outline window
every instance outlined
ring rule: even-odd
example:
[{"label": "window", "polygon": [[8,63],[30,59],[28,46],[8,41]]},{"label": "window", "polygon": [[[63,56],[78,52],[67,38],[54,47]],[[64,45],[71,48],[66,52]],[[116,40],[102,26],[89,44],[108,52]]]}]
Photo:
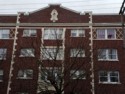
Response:
[{"label": "window", "polygon": [[102,83],[118,83],[119,81],[119,72],[117,71],[100,71],[99,74],[99,82]]},{"label": "window", "polygon": [[85,71],[81,70],[72,70],[71,69],[70,74],[71,79],[86,79],[85,75]]},{"label": "window", "polygon": [[5,60],[6,59],[7,49],[5,48],[0,48],[0,60]]},{"label": "window", "polygon": [[82,49],[71,49],[70,52],[70,57],[85,57],[85,51]]},{"label": "window", "polygon": [[35,52],[33,48],[24,48],[26,49],[21,49],[21,51],[20,56],[23,57],[34,57],[35,56],[34,53]]},{"label": "window", "polygon": [[45,29],[44,32],[43,38],[46,39],[52,39],[50,40],[54,39],[52,40],[61,39],[63,38],[63,29],[55,28],[48,28],[50,29]]},{"label": "window", "polygon": [[98,52],[98,59],[101,60],[118,60],[117,51],[116,49],[99,49]]},{"label": "window", "polygon": [[42,70],[40,71],[42,71],[40,75],[40,79],[42,82],[42,80],[46,82],[48,82],[56,80],[56,82],[62,80],[60,79],[61,75],[61,69],[57,67],[45,67],[47,68],[42,68]]},{"label": "window", "polygon": [[37,36],[36,30],[34,29],[25,29],[23,32],[23,36],[26,37],[33,37]]},{"label": "window", "polygon": [[98,29],[97,32],[97,39],[116,39],[116,30],[114,29]]},{"label": "window", "polygon": [[85,30],[81,29],[75,29],[71,30],[71,37],[85,37]]},{"label": "window", "polygon": [[8,29],[0,29],[0,39],[9,39],[10,37],[9,38],[10,30]]},{"label": "window", "polygon": [[18,77],[16,78],[21,79],[32,79],[33,77],[33,70],[29,69],[25,69],[23,70],[19,70],[18,73]]},{"label": "window", "polygon": [[56,60],[62,60],[64,56],[63,55],[63,49],[62,48],[58,48],[54,47],[54,48],[49,47],[45,47],[47,48],[43,48],[42,51],[42,57],[43,59]]},{"label": "window", "polygon": [[3,70],[0,70],[0,82],[4,81],[3,80]]}]

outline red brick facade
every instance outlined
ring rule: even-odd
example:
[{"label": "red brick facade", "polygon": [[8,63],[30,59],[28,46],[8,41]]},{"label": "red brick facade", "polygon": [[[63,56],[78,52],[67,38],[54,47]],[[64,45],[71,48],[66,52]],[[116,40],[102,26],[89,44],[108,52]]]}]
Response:
[{"label": "red brick facade", "polygon": [[[74,69],[80,66],[80,69],[82,69],[86,71],[86,79],[76,80],[71,80],[70,77],[70,72],[69,74],[65,76],[64,81],[66,83],[69,81],[71,81],[70,85],[66,87],[64,93],[66,94],[70,94],[72,90],[76,94],[125,94],[125,73],[124,75],[125,69],[125,50],[123,47],[123,37],[121,24],[121,19],[120,15],[94,15],[90,12],[85,12],[87,13],[81,14],[63,7],[59,5],[50,5],[50,6],[40,10],[29,13],[20,13],[17,15],[0,15],[0,29],[9,29],[10,31],[10,36],[9,34],[10,39],[0,39],[0,48],[6,48],[7,50],[6,59],[0,61],[0,69],[3,70],[3,77],[1,82],[0,80],[0,94],[18,94],[18,93],[18,92],[27,92],[29,94],[37,94],[38,72],[38,66],[37,59],[38,61],[41,55],[41,45],[48,46],[56,46],[58,41],[54,40],[42,40],[43,34],[43,30],[46,28],[61,28],[65,29],[65,39],[63,40],[58,40],[59,45],[62,46],[62,42],[64,42],[65,50],[64,58],[65,62],[67,62],[64,66],[65,68],[75,60],[76,60],[77,64],[74,65]],[[99,71],[118,71],[119,73],[119,79],[118,83],[100,83],[99,80]],[[102,61],[98,60],[98,50],[100,49],[117,49],[117,54],[118,60],[114,60]],[[114,39],[98,39],[97,36],[98,36],[96,32],[99,29],[115,29],[116,31],[116,38]],[[69,59],[70,57],[70,49],[73,48],[77,48],[81,43],[85,52],[85,57],[83,58],[78,58],[77,60],[73,58]],[[17,79],[18,71],[22,69],[32,69],[33,71],[33,75],[32,79]],[[20,56],[20,52],[22,48],[31,48],[32,46],[35,50],[35,57],[22,57]],[[84,29],[85,31],[85,37],[71,37],[71,30],[73,29]],[[33,37],[24,37],[22,31],[26,29],[33,29],[37,30],[37,36]],[[58,18],[54,23],[51,19],[51,13],[54,8],[58,13],[57,18]],[[50,64],[46,61],[46,66],[51,66],[51,64]],[[17,32],[16,36],[14,39],[14,33]],[[72,89],[72,87],[74,84],[76,88]],[[62,61],[56,61],[58,64]],[[19,94],[24,94],[23,93],[19,93]]]}]

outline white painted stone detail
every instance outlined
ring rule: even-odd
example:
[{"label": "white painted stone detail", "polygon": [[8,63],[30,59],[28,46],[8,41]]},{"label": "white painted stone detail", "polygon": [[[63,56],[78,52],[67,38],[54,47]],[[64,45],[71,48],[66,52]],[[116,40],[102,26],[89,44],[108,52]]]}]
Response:
[{"label": "white painted stone detail", "polygon": [[56,9],[53,9],[51,13],[51,17],[50,20],[54,22],[56,22],[58,19],[57,15],[58,17],[58,13]]}]

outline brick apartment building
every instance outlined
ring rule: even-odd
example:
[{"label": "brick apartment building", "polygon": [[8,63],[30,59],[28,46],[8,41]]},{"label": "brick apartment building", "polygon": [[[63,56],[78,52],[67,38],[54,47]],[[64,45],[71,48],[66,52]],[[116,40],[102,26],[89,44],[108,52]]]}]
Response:
[{"label": "brick apartment building", "polygon": [[[65,94],[81,94],[125,94],[125,50],[123,44],[123,34],[121,24],[121,16],[117,14],[99,14],[95,15],[90,12],[80,13],[66,8],[59,5],[49,5],[48,7],[33,12],[27,13],[19,13],[16,15],[0,15],[0,94],[37,94],[38,90],[39,79],[44,75],[39,75],[39,65],[37,62],[38,60],[43,61],[46,67],[52,67],[52,63],[47,59],[45,59],[49,56],[42,53],[47,50],[53,53],[55,48],[59,47],[59,53],[62,56],[57,56],[57,58],[55,67],[60,66],[60,64],[64,63],[64,70],[73,62],[75,62],[74,67],[68,71],[68,74],[64,75],[64,84],[70,82],[69,86],[64,89]],[[56,39],[53,33],[56,32]],[[76,87],[72,88],[73,84]],[[73,57],[76,55],[77,53],[77,57]],[[73,72],[76,68],[77,70]]]}]

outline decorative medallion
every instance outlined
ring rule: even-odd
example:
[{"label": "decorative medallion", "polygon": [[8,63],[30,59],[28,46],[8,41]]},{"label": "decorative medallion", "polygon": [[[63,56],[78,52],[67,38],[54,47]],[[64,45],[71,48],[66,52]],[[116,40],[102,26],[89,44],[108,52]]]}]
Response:
[{"label": "decorative medallion", "polygon": [[56,9],[53,9],[51,13],[51,17],[50,20],[54,22],[56,22],[58,19],[57,15],[58,17],[58,13]]}]

